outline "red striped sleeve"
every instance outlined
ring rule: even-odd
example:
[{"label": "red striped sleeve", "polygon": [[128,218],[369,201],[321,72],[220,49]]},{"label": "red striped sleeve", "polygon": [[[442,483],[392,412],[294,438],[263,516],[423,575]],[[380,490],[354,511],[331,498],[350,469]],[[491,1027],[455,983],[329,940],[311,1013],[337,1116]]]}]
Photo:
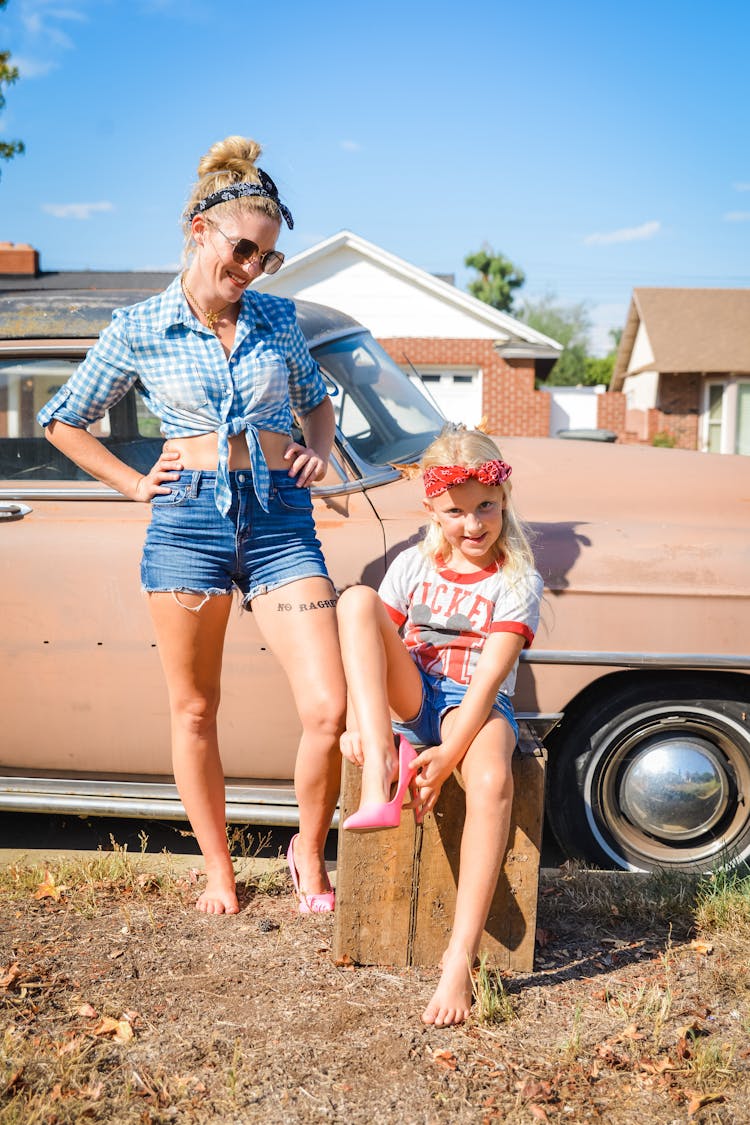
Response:
[{"label": "red striped sleeve", "polygon": [[406,621],[406,615],[400,612],[383,601],[386,610],[389,616],[396,626],[400,629]]},{"label": "red striped sleeve", "polygon": [[523,636],[525,640],[524,648],[530,647],[534,638],[534,633],[525,623],[510,621],[493,622],[489,629],[490,634],[498,632],[511,632]]}]

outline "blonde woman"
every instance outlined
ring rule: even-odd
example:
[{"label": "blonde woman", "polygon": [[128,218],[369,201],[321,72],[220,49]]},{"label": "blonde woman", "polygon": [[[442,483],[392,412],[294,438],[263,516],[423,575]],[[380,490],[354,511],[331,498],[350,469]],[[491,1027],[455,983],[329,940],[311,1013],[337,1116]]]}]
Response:
[{"label": "blonde woman", "polygon": [[[203,913],[232,914],[239,910],[225,827],[225,788],[217,737],[222,652],[233,593],[236,589],[289,677],[303,728],[294,774],[301,822],[288,857],[301,912],[333,910],[334,898],[324,865],[324,847],[339,788],[338,740],[343,724],[345,689],[336,634],[335,599],[313,523],[309,487],[325,474],[334,434],[333,410],[320,371],[308,350],[291,301],[250,289],[260,272],[275,273],[284,260],[276,246],[283,221],[290,229],[294,223],[271,178],[256,163],[262,149],[253,139],[231,136],[215,144],[199,162],[197,178],[183,216],[187,267],[162,294],[115,312],[112,321],[73,376],[38,415],[50,441],[86,471],[133,500],[150,504],[152,511],[140,568],[169,692],[174,773],[179,792],[205,861],[207,884],[196,904]],[[143,476],[110,453],[87,429],[137,382],[147,406],[159,418],[166,441],[162,458]],[[301,418],[305,445],[291,439],[292,407]],[[316,605],[314,612],[298,612],[299,604]],[[252,714],[247,715],[247,737],[252,739]],[[284,586],[283,609],[274,592]]]},{"label": "blonde woman", "polygon": [[[466,793],[466,815],[461,845],[455,917],[450,941],[442,959],[440,981],[421,1019],[426,1023],[444,1027],[465,1021],[472,1001],[471,973],[507,843],[513,792],[511,757],[519,735],[511,701],[520,651],[532,642],[538,622],[542,585],[526,535],[511,505],[510,467],[485,433],[448,426],[425,452],[420,465],[429,520],[422,544],[403,551],[390,566],[378,593],[358,585],[343,592],[338,607],[341,648],[355,724],[341,739],[342,754],[362,767],[361,808],[344,822],[344,831],[370,831],[399,825],[404,795],[411,790],[416,819],[433,809],[446,778],[457,769]],[[418,755],[411,743],[426,747]]]}]

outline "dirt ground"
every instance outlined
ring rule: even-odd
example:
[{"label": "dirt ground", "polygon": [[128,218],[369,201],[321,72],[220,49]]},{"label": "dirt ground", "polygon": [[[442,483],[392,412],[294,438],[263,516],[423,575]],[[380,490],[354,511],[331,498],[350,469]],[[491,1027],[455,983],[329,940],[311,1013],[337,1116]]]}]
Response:
[{"label": "dirt ground", "polygon": [[348,1123],[605,1122],[609,1125],[686,1122],[737,1123],[750,1121],[750,983],[745,946],[730,933],[710,940],[691,932],[689,914],[665,905],[661,916],[642,921],[650,892],[634,907],[618,889],[601,901],[569,871],[542,878],[535,973],[494,979],[498,1012],[493,1020],[477,1014],[461,1029],[424,1028],[419,1016],[437,981],[436,971],[336,965],[331,954],[333,919],[296,914],[283,867],[261,884],[252,882],[243,889],[240,914],[232,918],[200,916],[190,905],[201,883],[194,875],[161,881],[148,874],[87,875],[83,886],[67,886],[53,873],[0,888],[0,1124],[55,1125],[71,1122]]}]

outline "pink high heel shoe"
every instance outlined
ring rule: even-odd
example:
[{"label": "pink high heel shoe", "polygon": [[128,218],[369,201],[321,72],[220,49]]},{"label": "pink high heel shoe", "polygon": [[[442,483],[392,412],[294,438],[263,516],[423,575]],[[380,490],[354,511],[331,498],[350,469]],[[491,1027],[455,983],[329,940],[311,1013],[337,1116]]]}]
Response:
[{"label": "pink high heel shoe", "polygon": [[398,778],[395,795],[389,802],[366,804],[344,821],[343,829],[362,832],[398,827],[400,825],[404,794],[408,787],[412,797],[416,823],[421,823],[421,817],[418,813],[415,778],[410,768],[411,764],[417,756],[417,752],[407,739],[400,735],[398,754],[399,764]]},{"label": "pink high heel shoe", "polygon": [[331,891],[311,894],[300,891],[298,874],[294,857],[294,844],[300,834],[295,834],[290,841],[286,857],[295,893],[299,901],[299,914],[320,913],[329,913],[335,910],[335,891]]}]

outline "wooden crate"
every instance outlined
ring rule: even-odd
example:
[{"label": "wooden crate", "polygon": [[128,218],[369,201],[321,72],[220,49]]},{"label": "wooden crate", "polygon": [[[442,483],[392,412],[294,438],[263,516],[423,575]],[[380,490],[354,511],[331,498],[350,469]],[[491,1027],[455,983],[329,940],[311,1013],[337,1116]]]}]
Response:
[{"label": "wooden crate", "polygon": [[[435,812],[427,816],[423,826],[416,826],[410,809],[404,811],[400,828],[367,833],[339,831],[338,844],[334,957],[359,963],[404,966],[437,965],[448,942],[453,922],[461,836],[465,814],[464,792],[452,775],[443,787]],[[489,966],[527,972],[533,969],[546,758],[545,751],[529,727],[522,723],[518,749],[513,756],[514,795],[508,845],[480,948]],[[340,823],[358,807],[361,770],[345,761],[341,800]]]}]

